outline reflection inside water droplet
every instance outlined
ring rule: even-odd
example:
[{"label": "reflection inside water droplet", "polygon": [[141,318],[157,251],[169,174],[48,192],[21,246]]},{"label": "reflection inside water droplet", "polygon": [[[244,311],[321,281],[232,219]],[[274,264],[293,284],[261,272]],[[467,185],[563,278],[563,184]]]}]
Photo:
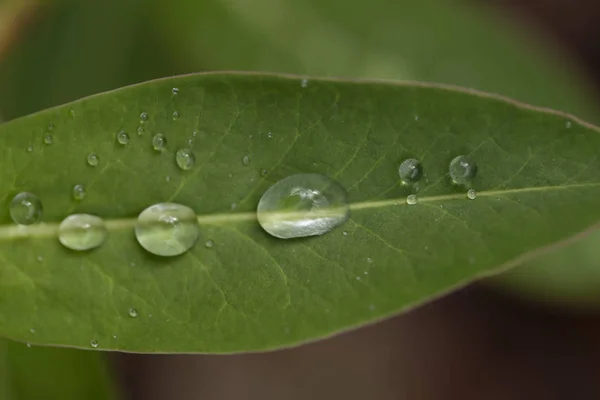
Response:
[{"label": "reflection inside water droplet", "polygon": [[262,196],[257,209],[257,218],[263,229],[273,236],[285,239],[325,234],[348,220],[350,214],[345,189],[338,183],[327,177],[316,174],[296,174],[288,177],[272,185]]}]

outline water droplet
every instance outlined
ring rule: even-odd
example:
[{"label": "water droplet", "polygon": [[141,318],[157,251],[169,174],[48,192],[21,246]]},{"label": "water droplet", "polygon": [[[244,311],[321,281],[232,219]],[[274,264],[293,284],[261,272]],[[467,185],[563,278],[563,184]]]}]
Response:
[{"label": "water droplet", "polygon": [[89,166],[95,167],[98,165],[99,161],[99,157],[96,153],[92,152],[93,153],[88,154],[87,158],[87,162]]},{"label": "water droplet", "polygon": [[569,129],[570,129],[572,125],[571,121],[567,121],[566,124],[566,128]]},{"label": "water droplet", "polygon": [[142,123],[148,120],[148,114],[146,112],[142,112],[140,115],[140,120]]},{"label": "water droplet", "polygon": [[466,156],[462,155],[459,155],[452,160],[449,166],[449,173],[452,181],[456,184],[464,185],[470,183],[471,180],[474,179],[477,173],[477,164]]},{"label": "water droplet", "polygon": [[180,148],[182,149],[177,150],[175,158],[176,158],[176,162],[179,167],[183,170],[188,170],[192,169],[195,163],[195,157],[193,153],[190,149],[184,148]]},{"label": "water droplet", "polygon": [[72,118],[74,118],[76,114],[74,109],[70,109],[68,112],[68,115]]},{"label": "water droplet", "polygon": [[174,256],[182,254],[189,250],[195,243],[199,236],[199,227],[197,221],[196,215],[191,208],[175,203],[160,203],[151,206],[142,211],[138,217],[135,232],[136,237],[140,245],[149,252],[161,256]]},{"label": "water droplet", "polygon": [[267,169],[262,169],[261,172],[261,176],[264,177],[268,174],[268,173]]},{"label": "water droplet", "polygon": [[45,135],[44,138],[44,142],[46,145],[50,145],[53,144],[53,139],[51,135]]},{"label": "water droplet", "polygon": [[406,184],[410,184],[418,182],[422,178],[423,174],[423,169],[421,164],[418,160],[414,159],[407,159],[401,163],[399,167],[399,174],[402,181]]},{"label": "water droplet", "polygon": [[249,165],[251,160],[249,156],[247,155],[245,155],[242,159],[242,163],[245,165]]},{"label": "water droplet", "polygon": [[419,121],[420,117],[417,115],[415,115],[414,118],[415,121]]},{"label": "water droplet", "polygon": [[175,95],[179,94],[179,89],[177,87],[173,87],[172,90],[172,94]]},{"label": "water droplet", "polygon": [[195,142],[194,139],[189,139],[188,142],[188,147],[192,148]]},{"label": "water droplet", "polygon": [[359,276],[354,277],[356,278],[356,280],[360,281],[361,279],[361,277]]},{"label": "water droplet", "polygon": [[173,120],[175,120],[179,119],[180,116],[179,113],[180,112],[174,111],[172,115]]},{"label": "water droplet", "polygon": [[306,88],[308,85],[308,80],[306,79],[302,79],[301,82],[301,86],[302,88]]},{"label": "water droplet", "polygon": [[268,138],[272,138],[273,136],[272,132],[268,132]]},{"label": "water droplet", "polygon": [[475,190],[473,189],[469,189],[467,193],[468,200],[469,199],[474,200],[477,196],[477,194]]},{"label": "water droplet", "polygon": [[33,335],[36,331],[36,329],[35,328],[31,328],[30,331]]},{"label": "water droplet", "polygon": [[85,186],[86,185],[78,184],[73,187],[72,192],[73,198],[78,201],[84,200],[87,195],[87,194]]},{"label": "water droplet", "polygon": [[208,248],[213,248],[214,244],[215,243],[211,240],[207,240],[205,243],[205,247]]},{"label": "water droplet", "polygon": [[26,192],[21,192],[14,197],[10,205],[9,210],[11,217],[15,223],[22,225],[30,225],[39,222],[43,213],[43,207],[39,198],[34,194]]},{"label": "water droplet", "polygon": [[98,343],[96,339],[92,339],[90,342],[91,347],[96,348],[97,348],[99,344]]},{"label": "water droplet", "polygon": [[368,264],[369,262],[369,264],[373,263],[372,257],[371,259],[369,256],[366,260]]},{"label": "water droplet", "polygon": [[145,131],[144,127],[140,125],[140,127],[139,125],[137,129],[137,133],[140,137],[141,136],[143,135]]},{"label": "water droplet", "polygon": [[166,137],[162,134],[155,134],[152,140],[152,145],[155,151],[164,151],[166,147],[167,142]]},{"label": "water droplet", "polygon": [[84,251],[96,248],[102,245],[106,240],[108,236],[108,231],[104,222],[100,217],[88,214],[72,214],[64,219],[59,226],[58,233],[60,243],[68,249],[80,251]]},{"label": "water droplet", "polygon": [[408,196],[407,196],[406,200],[407,204],[412,205],[413,205],[417,204],[418,200],[416,195],[412,194]]},{"label": "water droplet", "polygon": [[49,123],[47,128],[49,132],[50,131],[53,131],[55,126],[52,122],[50,123]]},{"label": "water droplet", "polygon": [[26,345],[29,349],[30,348],[32,347],[31,343],[27,342]]},{"label": "water droplet", "polygon": [[129,316],[132,318],[136,318],[138,315],[138,311],[134,308],[130,308],[128,312]]},{"label": "water droplet", "polygon": [[37,256],[37,258],[36,258],[38,262],[43,262],[44,260],[45,259],[41,256]]},{"label": "water droplet", "polygon": [[368,275],[368,271],[364,271],[363,273],[364,275]]},{"label": "water droplet", "polygon": [[237,204],[235,202],[231,204],[230,209],[233,210],[237,208]]},{"label": "water droplet", "polygon": [[166,182],[170,182],[171,181],[171,177],[170,176],[166,176],[165,180]]},{"label": "water droplet", "polygon": [[117,142],[122,145],[126,145],[128,144],[130,139],[128,134],[124,131],[120,131],[117,135],[116,138]]},{"label": "water droplet", "polygon": [[28,152],[33,152],[33,148],[34,149],[32,145],[31,145],[27,147],[26,150]]},{"label": "water droplet", "polygon": [[347,236],[348,234],[348,232],[347,231],[343,231],[342,234],[343,236]]},{"label": "water droplet", "polygon": [[273,236],[284,239],[317,235],[321,235],[328,232],[347,221],[350,214],[345,189],[338,183],[327,177],[316,174],[296,174],[283,179],[273,185],[264,193],[259,202],[257,210],[257,218],[263,229]]}]

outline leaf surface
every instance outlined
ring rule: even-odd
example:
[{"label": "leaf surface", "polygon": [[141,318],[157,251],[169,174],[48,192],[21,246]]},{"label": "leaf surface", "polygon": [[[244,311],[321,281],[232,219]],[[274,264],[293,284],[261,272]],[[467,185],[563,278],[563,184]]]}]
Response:
[{"label": "leaf surface", "polygon": [[[33,326],[37,333],[31,342],[88,347],[94,339],[102,349],[143,352],[231,352],[272,349],[315,339],[398,313],[507,265],[519,257],[583,231],[600,221],[599,133],[596,128],[568,116],[469,91],[423,84],[324,80],[285,76],[229,73],[192,75],[155,81],[98,95],[0,125],[0,200],[0,334],[24,341]],[[262,193],[275,182],[294,173],[318,173],[334,178],[346,188],[351,205],[351,219],[343,226],[323,236],[285,241],[265,234],[253,214]],[[201,238],[193,249],[180,257],[163,258],[150,255],[137,244],[133,231],[136,217],[147,206],[168,200],[194,208],[201,226]],[[56,234],[57,223],[73,212],[93,213],[106,219],[110,233],[107,243],[91,252],[73,252],[61,247]],[[44,203],[44,224],[20,228],[11,223],[7,204],[21,190],[36,193]],[[473,186],[479,195],[468,201],[465,188],[453,185],[448,175],[449,160],[460,154],[470,155],[480,166]],[[404,199],[416,189],[400,184],[398,164],[407,157],[421,160],[425,173],[417,194],[420,203],[409,206]],[[193,169],[185,173],[176,167],[174,152],[190,145],[197,161]],[[167,136],[167,151],[159,153],[152,149],[152,137],[159,132]],[[87,197],[78,203],[71,195],[75,184],[87,185]],[[87,166],[86,157],[93,151],[101,158],[98,167]],[[115,138],[122,129],[130,135],[130,144],[120,145]],[[53,137],[52,145],[43,144],[47,134]],[[138,317],[128,315],[133,307]]]}]

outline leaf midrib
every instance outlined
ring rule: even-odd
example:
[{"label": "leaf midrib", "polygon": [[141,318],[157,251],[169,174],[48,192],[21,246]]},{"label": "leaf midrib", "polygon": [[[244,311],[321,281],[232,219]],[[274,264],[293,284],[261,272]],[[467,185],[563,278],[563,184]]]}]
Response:
[{"label": "leaf midrib", "polygon": [[[44,238],[57,237],[58,222],[30,225],[0,225],[0,241],[6,241],[30,238]],[[477,198],[504,196],[513,194],[539,192],[544,192],[582,188],[600,187],[600,182],[596,183],[585,183],[551,186],[529,187],[510,189],[485,191],[477,192]],[[256,220],[256,212],[243,212],[239,213],[222,213],[198,215],[197,220],[199,225],[211,225],[215,226],[231,224]],[[353,203],[349,205],[350,210],[355,211],[393,206],[407,206],[405,197],[381,200],[374,200]],[[136,226],[137,218],[124,218],[120,219],[105,220],[107,231],[113,231],[132,229]],[[442,195],[418,197],[418,203],[429,203],[461,199],[468,200],[465,192]],[[291,213],[274,213],[289,217]]]}]

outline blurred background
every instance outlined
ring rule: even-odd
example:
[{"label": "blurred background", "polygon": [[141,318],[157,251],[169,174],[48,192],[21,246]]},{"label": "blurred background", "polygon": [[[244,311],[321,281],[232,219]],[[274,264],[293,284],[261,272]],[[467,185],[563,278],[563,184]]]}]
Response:
[{"label": "blurred background", "polygon": [[[533,104],[569,111],[594,123],[600,123],[600,3],[588,0],[67,0],[0,0],[0,113],[5,121],[91,94],[163,76],[211,70],[255,70],[332,76],[415,80],[449,83],[502,94]],[[263,354],[220,356],[105,354],[89,351],[42,348],[0,340],[0,399],[357,399],[600,399],[600,232],[583,240],[543,256],[501,276],[478,283],[398,317],[302,347]]]}]

